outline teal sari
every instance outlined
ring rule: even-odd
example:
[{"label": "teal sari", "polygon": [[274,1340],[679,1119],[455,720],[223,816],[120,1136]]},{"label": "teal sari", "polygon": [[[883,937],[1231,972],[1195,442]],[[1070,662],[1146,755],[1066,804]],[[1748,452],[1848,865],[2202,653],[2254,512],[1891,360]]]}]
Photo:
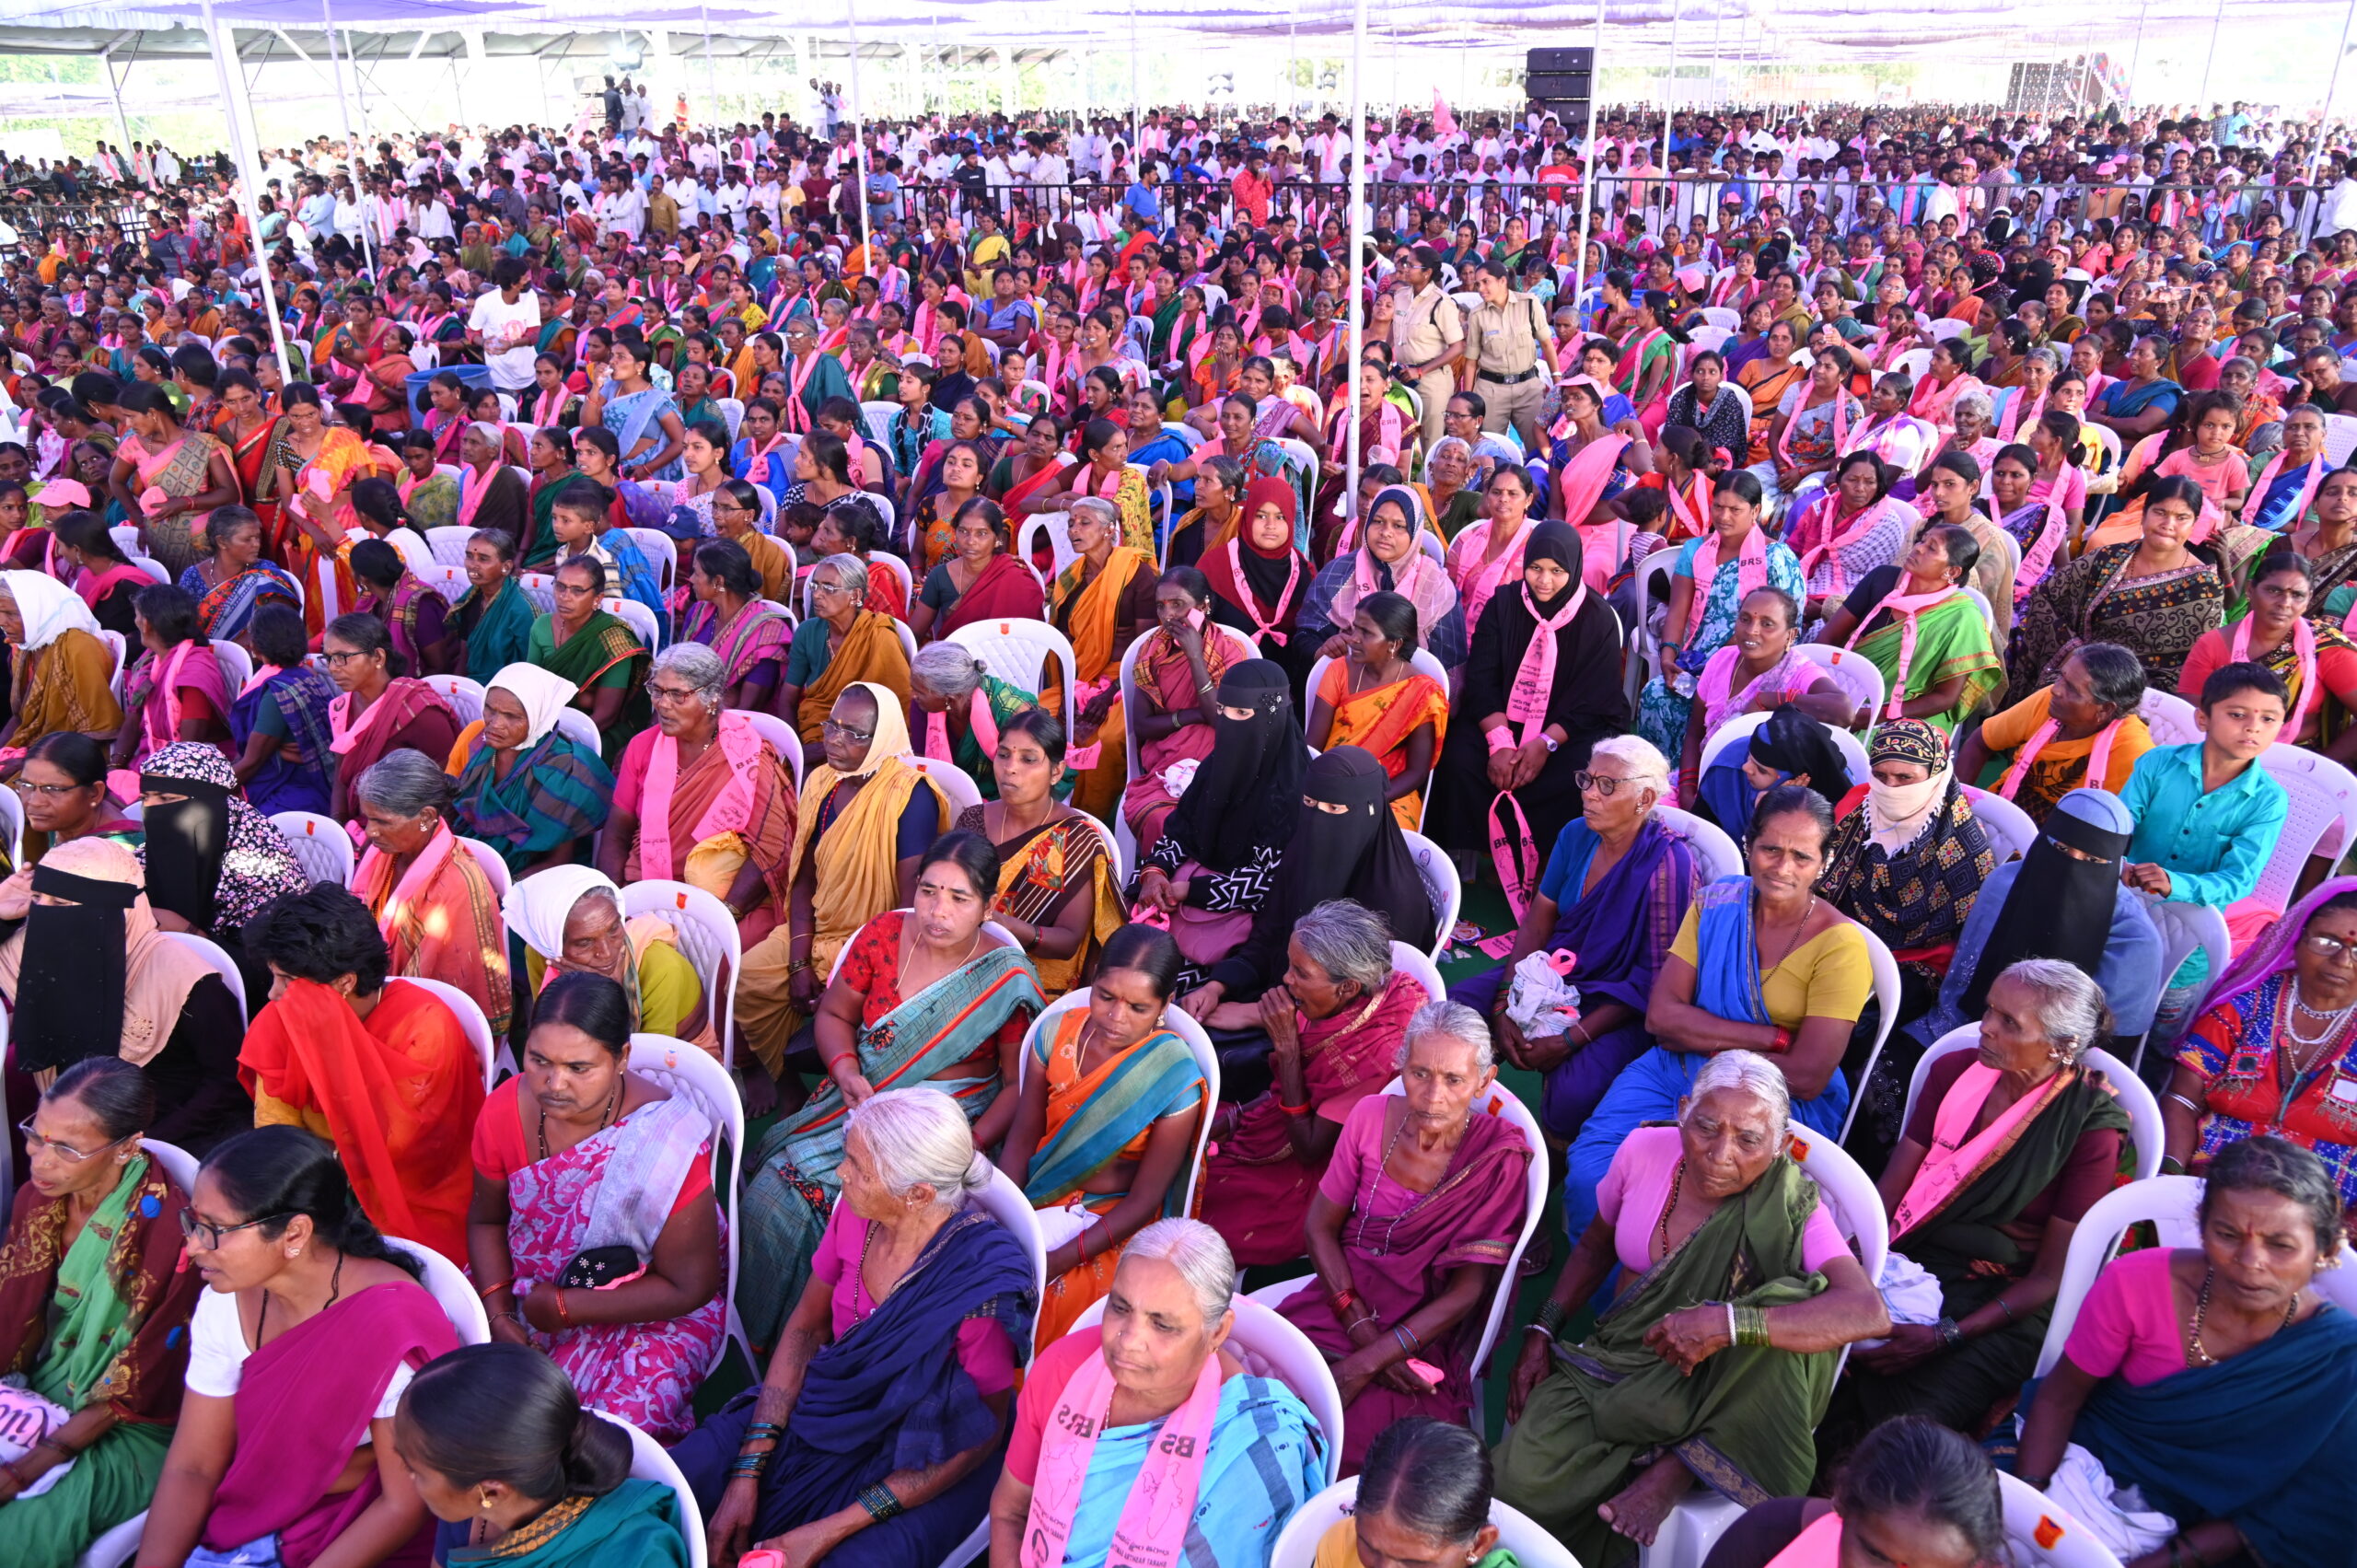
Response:
[{"label": "teal sari", "polygon": [[464,668],[470,678],[486,683],[507,665],[526,660],[529,635],[536,613],[519,583],[511,575],[486,607],[482,605],[480,588],[472,587],[453,605],[453,611],[463,625],[470,614],[476,617],[465,632],[467,651]]},{"label": "teal sari", "polygon": [[[1091,1175],[1121,1157],[1121,1151],[1154,1123],[1200,1099],[1205,1080],[1190,1047],[1166,1028],[1124,1054],[1095,1090],[1039,1144],[1030,1163],[1024,1193],[1036,1209],[1063,1202]],[[1051,1044],[1050,1029],[1041,1028],[1029,1042],[1033,1070],[1045,1074]],[[1165,1193],[1164,1217],[1177,1217],[1185,1196],[1185,1180],[1173,1180]]]},{"label": "teal sari", "polygon": [[[809,1280],[811,1261],[841,1191],[840,1174],[849,1105],[830,1078],[795,1113],[779,1121],[757,1144],[743,1197],[744,1283],[737,1304],[747,1333],[756,1344],[770,1345]],[[860,1073],[877,1091],[924,1087],[936,1074],[967,1059],[1016,1014],[1035,1015],[1047,1005],[1028,959],[1019,948],[993,946],[860,1030],[855,1048]],[[1004,1086],[993,1076],[959,1083],[947,1089],[971,1122],[987,1109]]]},{"label": "teal sari", "polygon": [[468,1568],[497,1562],[512,1568],[592,1568],[598,1564],[629,1563],[637,1568],[688,1568],[689,1556],[676,1496],[668,1485],[652,1480],[628,1479],[599,1498],[567,1498],[487,1547],[463,1545],[471,1531],[471,1521],[438,1526],[435,1557],[451,1568]]}]

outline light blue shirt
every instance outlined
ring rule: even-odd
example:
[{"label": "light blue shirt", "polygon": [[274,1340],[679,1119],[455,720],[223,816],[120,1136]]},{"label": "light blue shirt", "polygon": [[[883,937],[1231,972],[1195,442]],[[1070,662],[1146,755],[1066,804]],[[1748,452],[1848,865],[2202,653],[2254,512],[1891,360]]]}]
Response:
[{"label": "light blue shirt", "polygon": [[[2127,862],[2157,864],[2170,874],[2168,901],[2204,904],[2221,910],[2253,894],[2260,873],[2277,846],[2288,812],[2288,793],[2256,761],[2230,783],[2205,793],[2200,742],[2154,748],[2140,758],[2120,798],[2138,823],[2127,854]],[[2178,987],[2207,977],[2206,956],[2198,949],[2173,979]]]}]

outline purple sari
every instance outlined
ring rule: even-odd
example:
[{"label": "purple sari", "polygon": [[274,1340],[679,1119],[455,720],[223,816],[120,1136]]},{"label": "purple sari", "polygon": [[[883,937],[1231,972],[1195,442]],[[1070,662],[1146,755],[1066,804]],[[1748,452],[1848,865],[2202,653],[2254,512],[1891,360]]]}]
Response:
[{"label": "purple sari", "polygon": [[[418,1368],[459,1342],[441,1307],[420,1284],[397,1281],[358,1291],[253,1352],[244,1364],[234,1407],[238,1446],[219,1484],[200,1542],[221,1553],[266,1537],[279,1537],[284,1568],[307,1568],[377,1499],[380,1482],[372,1466],[351,1492],[329,1493],[369,1433],[369,1423],[400,1365]],[[433,1521],[427,1519],[415,1539],[381,1561],[397,1568],[425,1564],[429,1559]]]},{"label": "purple sari", "polygon": [[273,711],[300,760],[289,761],[282,750],[266,761],[246,787],[247,800],[265,816],[293,809],[326,814],[331,809],[332,780],[329,705],[338,693],[327,676],[312,667],[308,666],[262,675],[233,698],[227,714],[234,756],[241,756],[265,714]]}]

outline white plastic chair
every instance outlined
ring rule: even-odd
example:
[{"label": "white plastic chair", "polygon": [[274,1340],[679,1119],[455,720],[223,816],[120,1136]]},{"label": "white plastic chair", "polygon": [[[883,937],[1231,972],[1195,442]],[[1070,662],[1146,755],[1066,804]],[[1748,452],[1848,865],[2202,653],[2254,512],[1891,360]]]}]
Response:
[{"label": "white plastic chair", "polygon": [[1403,831],[1402,837],[1424,883],[1436,917],[1436,931],[1430,955],[1436,962],[1448,945],[1462,906],[1462,880],[1454,864],[1437,845],[1419,832]]},{"label": "white plastic chair", "polygon": [[470,994],[448,983],[421,977],[396,977],[388,982],[418,986],[426,990],[449,1007],[482,1062],[484,1087],[487,1094],[494,1086],[497,1073],[496,1044],[481,1005]]},{"label": "white plastic chair", "polygon": [[737,714],[746,719],[776,753],[789,772],[798,800],[805,774],[804,745],[794,726],[774,714],[761,711],[730,709],[731,713]]},{"label": "white plastic chair", "polygon": [[1055,658],[1061,675],[1056,680],[1062,697],[1061,719],[1068,737],[1073,731],[1076,711],[1075,688],[1078,680],[1076,656],[1069,638],[1047,621],[1034,619],[1001,619],[961,625],[942,640],[965,648],[992,675],[1037,697],[1043,690],[1046,660]]},{"label": "white plastic chair", "polygon": [[[1319,1543],[1329,1529],[1353,1512],[1359,1481],[1355,1476],[1337,1482],[1306,1502],[1288,1519],[1272,1548],[1270,1568],[1312,1568]],[[1582,1568],[1578,1562],[1555,1538],[1522,1513],[1493,1498],[1490,1506],[1489,1522],[1498,1529],[1498,1545],[1510,1551],[1526,1568]]]},{"label": "white plastic chair", "polygon": [[431,528],[424,530],[424,536],[434,559],[437,563],[453,566],[463,566],[465,548],[475,529],[468,526],[449,525]]},{"label": "white plastic chair", "polygon": [[2287,910],[2293,901],[2293,889],[2312,853],[2333,862],[2357,842],[2357,776],[2323,754],[2278,742],[2261,755],[2260,761],[2289,795],[2287,816],[2272,854],[2258,877],[2253,897],[2269,907]]},{"label": "white plastic chair", "polygon": [[[630,1044],[628,1069],[693,1102],[714,1126],[714,1137],[711,1161],[711,1181],[729,1215],[740,1215],[741,1166],[745,1152],[745,1115],[742,1101],[728,1070],[699,1047],[663,1034],[633,1033]],[[714,1352],[714,1367],[726,1355],[727,1342],[732,1339],[745,1347],[749,1363],[759,1375],[761,1364],[754,1360],[736,1308],[740,1222],[726,1225],[726,1292],[727,1332]],[[722,1144],[726,1144],[726,1164],[722,1163]]]},{"label": "white plastic chair", "polygon": [[459,842],[483,872],[495,896],[503,900],[513,880],[511,872],[495,849],[487,843],[471,838],[460,837]]},{"label": "white plastic chair", "polygon": [[126,558],[136,559],[143,544],[139,527],[134,523],[110,526],[109,532],[115,546]]},{"label": "white plastic chair", "polygon": [[1821,644],[1796,644],[1794,653],[1824,669],[1848,693],[1855,707],[1863,708],[1878,718],[1887,699],[1886,679],[1879,668],[1869,660],[1852,650]]},{"label": "white plastic chair", "polygon": [[708,1568],[708,1552],[704,1520],[692,1491],[675,1461],[658,1443],[630,1422],[599,1409],[600,1418],[623,1430],[630,1439],[632,1453],[630,1477],[657,1482],[671,1490],[679,1514],[678,1523],[684,1541],[689,1568]]},{"label": "white plastic chair", "polygon": [[742,958],[742,940],[738,926],[721,901],[708,891],[674,880],[646,879],[629,884],[622,889],[621,908],[625,919],[643,914],[656,914],[670,922],[678,935],[680,954],[695,968],[704,992],[707,1011],[718,1026],[723,1067],[732,1065],[735,1039],[734,1013]]},{"label": "white plastic chair", "polygon": [[421,1283],[441,1306],[461,1344],[481,1344],[490,1342],[489,1322],[481,1298],[462,1271],[448,1259],[422,1243],[387,1234],[383,1239],[392,1247],[420,1260],[424,1266]]},{"label": "white plastic chair", "polygon": [[[1702,773],[1724,761],[1741,761],[1725,755],[1730,751],[1747,747],[1752,734],[1772,715],[1765,712],[1738,714],[1704,740],[1699,766]],[[1829,725],[1822,726],[1845,761],[1853,786],[1867,782],[1870,770],[1868,752],[1857,736],[1849,730]]]},{"label": "white plastic chair", "polygon": [[1395,939],[1390,942],[1393,970],[1415,977],[1432,1001],[1438,1002],[1446,999],[1446,983],[1434,960],[1422,952]]},{"label": "white plastic chair", "polygon": [[[1043,1292],[1046,1282],[1046,1250],[1035,1213],[1022,1191],[1004,1172],[993,1167],[990,1184],[973,1195],[976,1204],[1004,1225],[1030,1256],[1036,1294]],[[940,1568],[963,1568],[981,1558],[988,1550],[991,1524],[986,1516],[942,1561]],[[1093,1310],[1101,1311],[1101,1300]]]},{"label": "white plastic chair", "polygon": [[[1306,1406],[1326,1437],[1325,1463],[1329,1483],[1339,1478],[1343,1434],[1343,1407],[1337,1385],[1321,1353],[1297,1328],[1252,1296],[1238,1295],[1232,1300],[1235,1320],[1229,1343],[1248,1361],[1258,1360]],[[1100,1327],[1106,1302],[1102,1297],[1088,1307],[1075,1322],[1073,1332]]]},{"label": "white plastic chair", "polygon": [[2007,1472],[1998,1472],[2005,1530],[2020,1568],[2123,1568],[2120,1560],[2073,1515],[2028,1483]]},{"label": "white plastic chair", "polygon": [[254,668],[251,656],[245,648],[226,639],[215,638],[210,640],[209,645],[220,668],[227,691],[233,701],[252,678]]},{"label": "white plastic chair", "polygon": [[1893,369],[1908,376],[1910,379],[1918,381],[1928,372],[1933,354],[1929,348],[1916,348],[1901,353],[1893,363]]},{"label": "white plastic chair", "polygon": [[20,868],[24,865],[23,848],[24,816],[20,798],[13,788],[0,788],[0,831],[6,834],[9,865],[12,869]]},{"label": "white plastic chair", "polygon": [[197,1157],[177,1145],[155,1139],[143,1137],[140,1145],[142,1151],[151,1156],[168,1178],[185,1194],[192,1194],[202,1165]]},{"label": "white plastic chair", "polygon": [[1710,326],[1731,333],[1740,329],[1742,323],[1740,312],[1731,308],[1725,307],[1701,307],[1698,312]]},{"label": "white plastic chair", "polygon": [[602,755],[602,738],[590,716],[578,709],[568,706],[561,710],[553,723],[554,731],[592,755]]},{"label": "white plastic chair", "polygon": [[168,584],[171,580],[168,571],[161,563],[148,556],[134,554],[130,557],[130,563],[144,572],[154,582],[159,584]]},{"label": "white plastic chair", "polygon": [[[2212,906],[2174,901],[2146,897],[2143,905],[2158,929],[2164,947],[2158,981],[2158,992],[2165,994],[2174,974],[2197,949],[2206,954],[2208,983],[2213,985],[2223,975],[2232,956],[2233,939],[2223,912]],[[2140,1042],[2133,1064],[2140,1067],[2144,1051],[2151,1042],[2149,1037]],[[2198,1005],[2186,1016],[2189,1021],[2200,1016],[2201,1007]]]},{"label": "white plastic chair", "polygon": [[518,585],[538,613],[553,613],[553,575],[545,573],[525,572],[518,575]]},{"label": "white plastic chair", "polygon": [[1063,512],[1034,514],[1022,520],[1016,530],[1016,552],[1020,559],[1029,562],[1043,529],[1051,555],[1051,578],[1061,574],[1076,557],[1066,530],[1070,514]]},{"label": "white plastic chair", "polygon": [[[1180,1213],[1192,1214],[1209,1140],[1211,1118],[1208,1112],[1219,1103],[1221,1077],[1216,1049],[1201,1024],[1174,1005],[1165,1009],[1163,1026],[1187,1044],[1205,1082],[1205,1092],[1190,1162],[1184,1174]],[[1018,1087],[1028,1082],[1034,1060],[1034,1041],[1051,1032],[1060,1017],[1075,1008],[1086,1008],[1091,996],[1088,990],[1074,991],[1052,1003],[1033,1021],[1019,1055]]]},{"label": "white plastic chair", "polygon": [[[668,594],[673,586],[677,571],[678,551],[677,541],[658,528],[625,527],[618,530],[627,535],[656,575],[659,587]],[[782,539],[777,541],[792,555],[792,546]]]},{"label": "white plastic chair", "polygon": [[622,621],[650,652],[656,650],[661,645],[661,626],[654,611],[639,601],[617,596],[600,598],[599,608]]},{"label": "white plastic chair", "polygon": [[939,760],[911,755],[904,761],[939,786],[950,803],[942,829],[946,832],[964,810],[981,804],[982,798],[975,782],[955,764]]},{"label": "white plastic chair", "polygon": [[112,657],[112,670],[110,678],[110,690],[120,702],[123,689],[123,676],[128,659],[126,640],[121,633],[101,628],[96,634],[110,650]]},{"label": "white plastic chair", "polygon": [[[2158,1175],[2165,1132],[2158,1103],[2152,1091],[2124,1062],[2107,1051],[2093,1048],[2084,1054],[2084,1066],[2105,1074],[2107,1086],[2131,1119],[2137,1179],[2145,1180]],[[1910,1077],[1901,1125],[1910,1119],[1933,1063],[1947,1055],[1977,1048],[1980,1026],[1975,1022],[1950,1031],[1924,1051]]]},{"label": "white plastic chair", "polygon": [[314,883],[331,882],[337,886],[348,886],[357,860],[352,840],[342,825],[330,817],[308,811],[291,810],[273,814],[268,820],[287,842],[298,864]]},{"label": "white plastic chair", "polygon": [[455,604],[472,587],[462,565],[437,563],[429,568],[415,574],[420,579],[435,591],[448,603]]},{"label": "white plastic chair", "polygon": [[2138,713],[2144,719],[2156,745],[2189,744],[2200,740],[2202,736],[2194,704],[2181,696],[2157,688],[2146,687]]},{"label": "white plastic chair", "polygon": [[2000,863],[2025,855],[2039,836],[2039,829],[2026,812],[2012,801],[1973,785],[1962,785],[1962,791],[1993,848],[1999,851]]},{"label": "white plastic chair", "polygon": [[1659,803],[1654,809],[1655,819],[1686,837],[1698,858],[1702,862],[1707,881],[1743,874],[1747,868],[1741,851],[1734,840],[1719,827],[1687,810]]},{"label": "white plastic chair", "polygon": [[242,1024],[250,1020],[244,977],[236,963],[224,949],[208,938],[192,933],[168,932],[164,934],[167,939],[195,952],[220,978],[237,1004]]},{"label": "white plastic chair", "polygon": [[1901,981],[1896,959],[1887,946],[1870,930],[1859,925],[1858,932],[1867,946],[1877,1004],[1878,1021],[1875,1039],[1866,1063],[1854,1086],[1851,1104],[1841,1126],[1840,1139],[1845,1141],[1856,1116],[1865,1085],[1871,1080],[1874,1067],[1894,1027],[1901,993]]},{"label": "white plastic chair", "polygon": [[891,443],[891,424],[900,412],[900,403],[888,401],[871,401],[861,404],[864,423],[870,438],[888,450]]},{"label": "white plastic chair", "polygon": [[462,676],[437,673],[422,678],[426,685],[444,699],[459,719],[462,727],[474,724],[482,719],[485,690],[485,683]]},{"label": "white plastic chair", "polygon": [[1649,607],[1656,587],[1666,597],[1670,588],[1678,550],[1664,549],[1653,552],[1638,563],[1633,575],[1637,619],[1631,645],[1634,656],[1628,660],[1627,693],[1633,702],[1637,690],[1646,681],[1662,673],[1659,645],[1653,629]]},{"label": "white plastic chair", "polygon": [[912,668],[918,649],[913,632],[905,621],[895,620],[891,624],[900,645],[905,657]]}]

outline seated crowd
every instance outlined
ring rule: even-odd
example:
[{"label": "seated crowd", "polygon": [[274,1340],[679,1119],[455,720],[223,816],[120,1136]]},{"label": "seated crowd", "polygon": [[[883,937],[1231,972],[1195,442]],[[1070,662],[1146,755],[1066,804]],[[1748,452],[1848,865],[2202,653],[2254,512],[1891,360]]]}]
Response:
[{"label": "seated crowd", "polygon": [[[44,1568],[1629,1564],[1673,1527],[1715,1534],[1713,1566],[2009,1562],[2007,1488],[2131,1568],[2349,1558],[2330,1467],[2357,1441],[2357,1322],[2339,1277],[2357,1198],[2357,879],[2318,804],[2357,790],[2357,473],[2325,454],[2340,354],[2357,355],[2357,229],[2220,214],[2038,212],[2027,123],[1830,114],[1780,139],[1735,116],[1655,166],[1614,116],[1600,181],[1626,149],[1659,184],[1566,247],[1562,180],[1386,227],[1362,270],[1331,215],[1308,226],[1270,208],[1262,158],[1305,145],[1115,149],[1075,221],[930,176],[866,214],[828,214],[860,156],[773,117],[728,142],[797,221],[667,181],[664,155],[743,192],[702,137],[420,138],[413,208],[470,215],[455,246],[386,231],[372,262],[346,253],[336,198],[263,235],[0,266],[25,441],[0,444],[8,1113],[24,1180],[0,1247],[0,1561]],[[2045,167],[2149,144],[2216,157],[2206,122],[2047,127]],[[1876,179],[1936,155],[1944,200],[1901,221]],[[255,335],[259,251],[308,379]],[[1692,180],[1725,180],[1726,206],[1648,230]],[[1516,150],[1572,166],[1551,120],[1512,127]]]}]

